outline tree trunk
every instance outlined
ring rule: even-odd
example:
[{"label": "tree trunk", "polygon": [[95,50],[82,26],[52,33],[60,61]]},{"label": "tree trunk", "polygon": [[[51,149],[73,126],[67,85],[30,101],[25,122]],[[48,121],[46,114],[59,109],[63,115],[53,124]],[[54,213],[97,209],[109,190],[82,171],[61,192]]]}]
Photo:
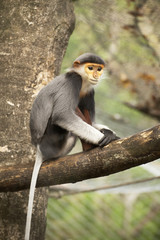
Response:
[{"label": "tree trunk", "polygon": [[[0,99],[0,166],[10,166],[16,161],[17,165],[35,160],[34,150],[30,143],[29,130],[28,125],[30,108],[36,94],[42,86],[50,81],[53,77],[59,73],[61,62],[65,52],[69,37],[73,31],[74,25],[74,20],[73,7],[70,0],[38,0],[34,1],[14,0],[2,0],[0,6],[0,27],[1,25],[0,44]],[[28,197],[28,190],[15,193],[5,193],[0,195],[0,235],[2,240],[22,240],[24,235]],[[47,188],[41,188],[36,191],[34,213],[32,223],[31,239],[44,239],[46,218],[45,216],[47,201]]]}]

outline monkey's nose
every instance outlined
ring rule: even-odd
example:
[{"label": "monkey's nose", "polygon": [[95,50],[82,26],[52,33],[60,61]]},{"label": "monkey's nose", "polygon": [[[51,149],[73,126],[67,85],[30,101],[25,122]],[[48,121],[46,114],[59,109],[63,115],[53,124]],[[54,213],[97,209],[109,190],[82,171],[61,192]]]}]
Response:
[{"label": "monkey's nose", "polygon": [[93,73],[93,77],[96,79],[98,79],[98,75],[95,71],[95,73]]}]

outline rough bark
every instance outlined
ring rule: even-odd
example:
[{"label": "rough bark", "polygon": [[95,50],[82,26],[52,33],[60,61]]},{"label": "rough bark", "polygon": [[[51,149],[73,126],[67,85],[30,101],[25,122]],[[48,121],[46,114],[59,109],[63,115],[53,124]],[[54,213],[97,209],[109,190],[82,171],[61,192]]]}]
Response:
[{"label": "rough bark", "polygon": [[[9,167],[13,165],[19,166],[19,165],[34,161],[34,149],[31,147],[28,126],[29,112],[34,98],[34,94],[39,91],[40,87],[52,79],[54,75],[58,74],[61,62],[65,52],[69,37],[74,27],[74,17],[72,3],[68,0],[37,0],[35,1],[31,0],[27,1],[21,0],[2,0],[0,4],[0,96],[0,167],[3,166]],[[6,193],[0,195],[0,212],[1,220],[0,235],[2,240],[11,239],[22,240],[24,236],[25,221],[26,215],[26,208],[28,200],[28,191],[22,191],[17,193]],[[47,202],[46,188],[41,188],[36,191],[34,215],[31,239],[44,239],[45,227],[45,210]]]},{"label": "rough bark", "polygon": [[[72,183],[86,179],[98,177],[105,176],[137,166],[154,160],[160,157],[160,125],[153,128],[136,134],[130,137],[118,140],[108,145],[102,149],[98,148],[85,152],[77,154],[64,157],[53,161],[51,160],[44,162],[40,171],[37,186],[46,186],[67,183]],[[33,167],[30,163],[30,165],[5,167],[0,169],[0,191],[12,191],[24,189],[29,187],[30,180]]]}]

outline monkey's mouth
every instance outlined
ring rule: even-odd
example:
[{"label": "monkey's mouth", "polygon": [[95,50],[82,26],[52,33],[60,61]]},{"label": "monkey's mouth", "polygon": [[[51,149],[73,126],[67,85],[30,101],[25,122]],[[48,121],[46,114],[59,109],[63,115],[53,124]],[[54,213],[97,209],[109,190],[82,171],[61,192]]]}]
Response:
[{"label": "monkey's mouth", "polygon": [[98,83],[98,79],[90,79],[91,84],[96,85]]}]

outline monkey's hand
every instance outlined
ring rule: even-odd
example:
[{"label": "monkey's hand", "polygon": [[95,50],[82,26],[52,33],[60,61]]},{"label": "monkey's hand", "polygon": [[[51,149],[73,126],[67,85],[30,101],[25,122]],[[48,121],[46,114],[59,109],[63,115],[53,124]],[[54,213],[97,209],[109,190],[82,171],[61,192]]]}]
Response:
[{"label": "monkey's hand", "polygon": [[98,145],[101,147],[103,147],[113,141],[120,139],[120,137],[118,137],[115,133],[108,129],[104,129],[104,128],[100,130],[104,135],[102,139],[98,142]]}]

